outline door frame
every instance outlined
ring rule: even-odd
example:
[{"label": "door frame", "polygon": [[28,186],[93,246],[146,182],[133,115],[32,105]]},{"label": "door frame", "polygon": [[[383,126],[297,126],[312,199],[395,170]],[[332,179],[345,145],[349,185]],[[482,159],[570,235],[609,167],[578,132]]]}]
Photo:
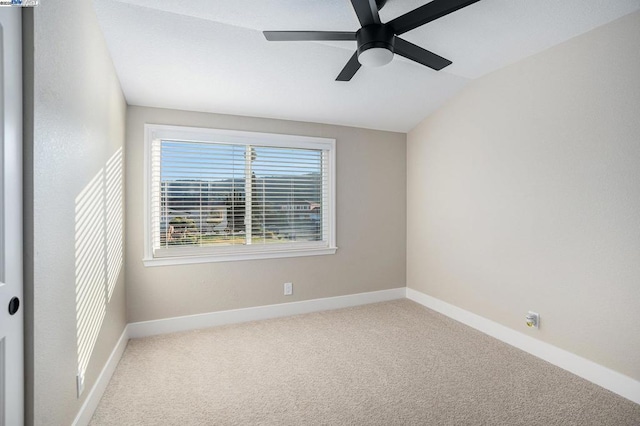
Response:
[{"label": "door frame", "polygon": [[[22,11],[20,7],[1,7],[0,12],[2,42],[0,63],[3,68],[0,79],[2,104],[0,108],[0,117],[2,136],[0,159],[3,174],[0,178],[0,207],[0,221],[2,221],[0,235],[3,256],[0,260],[0,277],[6,284],[5,289],[0,290],[0,320],[8,324],[5,351],[4,382],[4,419],[0,419],[0,425],[20,425],[24,423],[24,308],[23,285],[23,259],[22,138],[23,127],[22,94]],[[13,316],[8,315],[8,304],[12,297],[18,297],[21,305]]]}]

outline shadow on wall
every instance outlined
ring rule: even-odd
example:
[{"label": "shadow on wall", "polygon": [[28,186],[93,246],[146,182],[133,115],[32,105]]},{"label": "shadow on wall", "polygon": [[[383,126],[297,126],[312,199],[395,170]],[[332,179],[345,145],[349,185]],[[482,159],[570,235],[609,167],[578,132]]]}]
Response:
[{"label": "shadow on wall", "polygon": [[103,321],[123,264],[123,157],[121,147],[75,199],[75,259],[77,331],[78,375],[83,377],[92,355]]}]

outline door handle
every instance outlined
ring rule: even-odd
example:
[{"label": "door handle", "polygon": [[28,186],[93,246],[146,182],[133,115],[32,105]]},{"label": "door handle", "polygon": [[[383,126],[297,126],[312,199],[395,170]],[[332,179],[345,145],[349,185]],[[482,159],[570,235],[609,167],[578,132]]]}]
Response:
[{"label": "door handle", "polygon": [[9,302],[8,310],[10,315],[13,315],[19,310],[20,302],[19,298],[15,297],[13,297]]}]

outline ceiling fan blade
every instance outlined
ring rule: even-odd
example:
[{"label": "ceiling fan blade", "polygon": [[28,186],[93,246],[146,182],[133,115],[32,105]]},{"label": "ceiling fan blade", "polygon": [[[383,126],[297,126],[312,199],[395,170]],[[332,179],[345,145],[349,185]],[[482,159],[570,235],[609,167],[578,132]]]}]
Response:
[{"label": "ceiling fan blade", "polygon": [[361,65],[358,60],[357,53],[356,51],[349,60],[336,79],[336,81],[350,81],[351,79],[359,69]]},{"label": "ceiling fan blade", "polygon": [[481,0],[434,0],[428,3],[394,19],[388,23],[394,30],[397,36],[411,30],[465,7],[477,2]]},{"label": "ceiling fan blade", "polygon": [[353,7],[360,22],[363,27],[368,25],[381,23],[378,11],[378,7],[375,0],[351,0]]},{"label": "ceiling fan blade", "polygon": [[395,53],[431,68],[435,70],[439,70],[451,64],[451,61],[398,37],[395,37],[394,44],[395,48],[394,49]]},{"label": "ceiling fan blade", "polygon": [[356,32],[320,31],[263,31],[265,38],[269,41],[347,41],[351,41],[356,40]]}]

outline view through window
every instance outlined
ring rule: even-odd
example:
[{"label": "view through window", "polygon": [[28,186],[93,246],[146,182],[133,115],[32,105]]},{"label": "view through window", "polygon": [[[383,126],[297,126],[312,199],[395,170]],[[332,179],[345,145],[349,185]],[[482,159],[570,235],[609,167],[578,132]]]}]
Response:
[{"label": "view through window", "polygon": [[261,137],[257,134],[242,143],[230,143],[219,137],[207,138],[195,141],[191,138],[156,138],[151,143],[151,232],[154,257],[242,252],[248,250],[259,251],[292,250],[330,247],[332,227],[330,183],[331,149],[315,146],[307,148],[303,144],[284,141],[278,146],[277,135],[270,135],[266,144],[260,144]]}]

